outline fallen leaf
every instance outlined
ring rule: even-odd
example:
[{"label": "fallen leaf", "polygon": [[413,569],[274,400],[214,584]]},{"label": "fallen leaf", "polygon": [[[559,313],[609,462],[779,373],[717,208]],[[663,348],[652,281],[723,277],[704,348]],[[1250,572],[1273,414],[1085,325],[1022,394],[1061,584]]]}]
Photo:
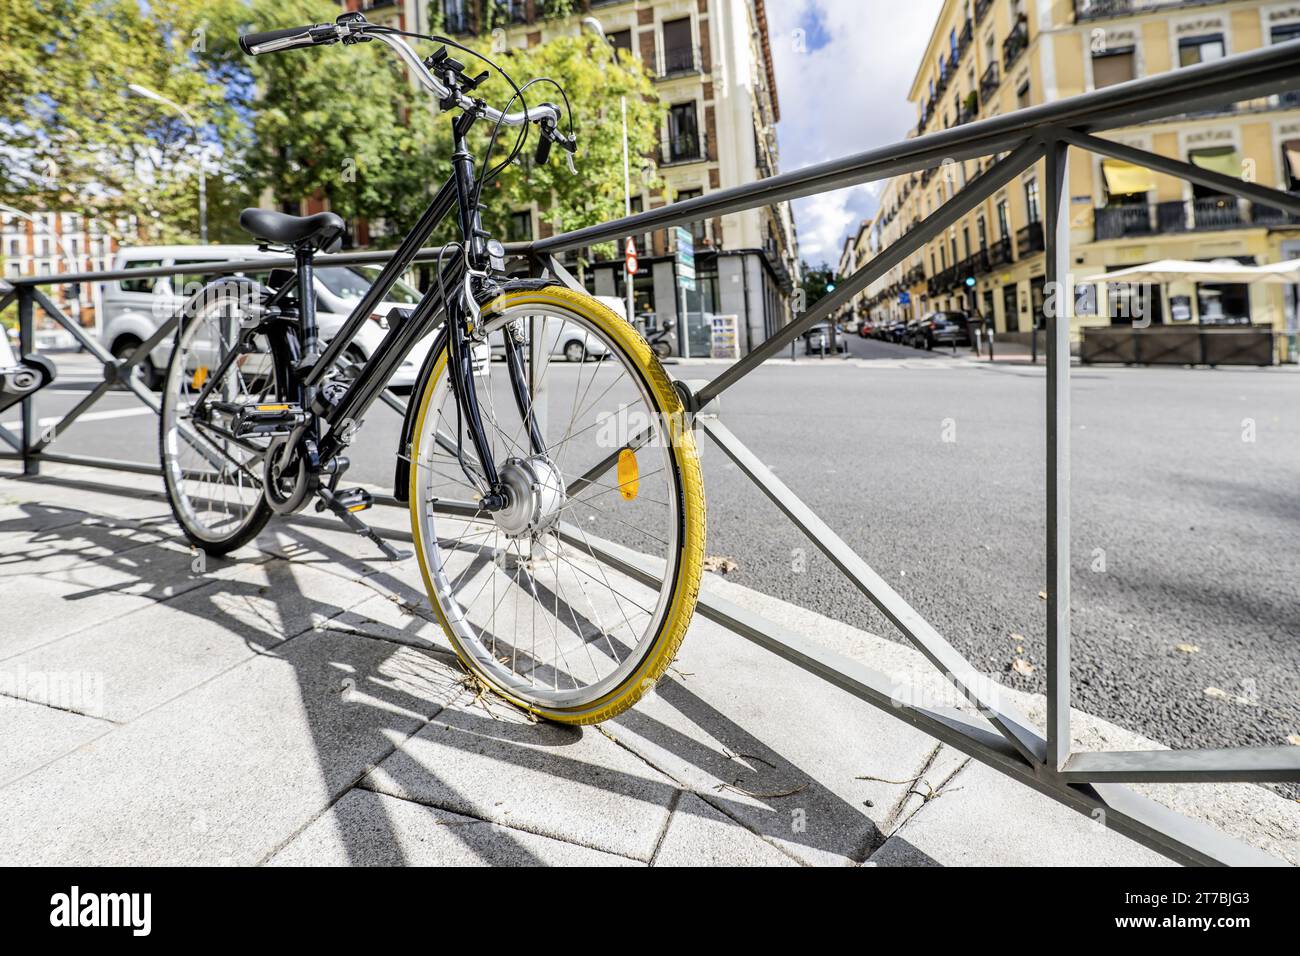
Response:
[{"label": "fallen leaf", "polygon": [[1010,639],[1015,642],[1020,643],[1024,641],[1023,635],[1014,632],[1010,634]]},{"label": "fallen leaf", "polygon": [[1300,734],[1291,734],[1286,738],[1288,743],[1296,746],[1300,746]]},{"label": "fallen leaf", "polygon": [[1012,670],[1024,676],[1029,676],[1033,674],[1035,669],[1033,665],[1021,658],[1016,658],[1012,665]]},{"label": "fallen leaf", "polygon": [[1040,600],[1047,600],[1048,596],[1047,591],[1041,591],[1037,594]]},{"label": "fallen leaf", "polygon": [[1184,653],[1191,654],[1199,653],[1200,649],[1198,645],[1184,643],[1176,645],[1176,650]]},{"label": "fallen leaf", "polygon": [[1204,689],[1204,695],[1213,699],[1224,700],[1231,699],[1229,694],[1219,688],[1211,686]]},{"label": "fallen leaf", "polygon": [[703,564],[703,570],[705,571],[721,573],[725,575],[737,569],[738,565],[733,559],[725,556],[710,555],[705,557]]}]

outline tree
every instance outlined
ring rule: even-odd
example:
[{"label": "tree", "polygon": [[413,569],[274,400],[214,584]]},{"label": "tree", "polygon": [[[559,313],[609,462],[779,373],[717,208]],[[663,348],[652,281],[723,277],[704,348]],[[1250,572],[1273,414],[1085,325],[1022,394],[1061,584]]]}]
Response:
[{"label": "tree", "polygon": [[162,239],[197,230],[195,169],[199,154],[193,130],[175,112],[129,93],[128,84],[138,83],[180,104],[198,120],[201,138],[216,139],[211,124],[223,109],[223,93],[194,68],[193,51],[203,40],[194,32],[203,4],[200,0],[151,0],[147,8],[133,0],[0,0],[0,88],[6,104],[0,119],[0,199],[27,210],[58,209],[99,217],[110,230],[118,217],[134,216]]},{"label": "tree", "polygon": [[835,271],[825,262],[815,268],[805,261],[801,263],[801,269],[803,276],[803,289],[805,293],[805,308],[809,309],[835,288]]}]

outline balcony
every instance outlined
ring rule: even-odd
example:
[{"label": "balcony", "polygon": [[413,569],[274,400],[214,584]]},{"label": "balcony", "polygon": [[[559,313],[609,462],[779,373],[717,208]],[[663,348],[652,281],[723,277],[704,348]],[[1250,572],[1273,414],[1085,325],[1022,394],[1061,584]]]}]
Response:
[{"label": "balcony", "polygon": [[1003,44],[1003,65],[1005,70],[1009,72],[1011,68],[1028,46],[1029,38],[1027,22],[1023,19],[1017,22]]},{"label": "balcony", "polygon": [[668,138],[660,149],[660,166],[679,165],[707,160],[707,136],[702,131]]},{"label": "balcony", "polygon": [[976,25],[981,23],[993,5],[993,0],[976,0],[974,10],[974,17]]},{"label": "balcony", "polygon": [[1043,230],[1041,222],[1033,222],[1018,230],[1016,234],[1016,254],[1018,260],[1034,253],[1043,251],[1045,247]]},{"label": "balcony", "polygon": [[992,269],[992,265],[990,251],[988,248],[981,248],[970,257],[967,261],[969,265],[969,270],[968,274],[981,275],[989,273]]},{"label": "balcony", "polygon": [[1005,236],[990,245],[988,253],[991,268],[1003,265],[1011,264],[1014,260],[1010,236]]},{"label": "balcony", "polygon": [[1280,226],[1300,224],[1300,214],[1290,213],[1273,207],[1256,204],[1252,204],[1251,211],[1251,220],[1253,224],[1263,226]]},{"label": "balcony", "polygon": [[1000,71],[998,61],[992,61],[988,65],[979,82],[979,99],[986,103],[995,92],[1000,84]]},{"label": "balcony", "polygon": [[962,125],[973,121],[977,118],[979,103],[978,94],[972,90],[958,106],[957,116],[954,125]]},{"label": "balcony", "polygon": [[656,67],[656,78],[664,79],[702,73],[702,60],[699,47],[680,47],[678,48],[668,48],[659,52]]},{"label": "balcony", "polygon": [[468,11],[460,4],[449,4],[444,8],[442,28],[446,33],[453,35],[463,35],[471,32],[471,26]]},{"label": "balcony", "polygon": [[969,47],[973,39],[973,20],[967,19],[964,23],[963,27],[958,37],[957,57],[954,63],[961,58]]},{"label": "balcony", "polygon": [[1094,209],[1094,237],[1097,241],[1127,237],[1239,228],[1249,225],[1284,225],[1300,217],[1290,217],[1283,211],[1261,206],[1253,207],[1248,221],[1238,200],[1229,196],[1212,196],[1185,200],[1175,200],[1149,204],[1122,204]]}]

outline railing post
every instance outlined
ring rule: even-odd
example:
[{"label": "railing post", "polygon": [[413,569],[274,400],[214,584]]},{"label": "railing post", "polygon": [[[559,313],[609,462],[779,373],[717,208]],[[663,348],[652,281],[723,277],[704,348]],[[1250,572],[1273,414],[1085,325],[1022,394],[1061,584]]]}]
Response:
[{"label": "railing post", "polygon": [[1053,770],[1061,770],[1070,756],[1070,472],[1069,437],[1070,433],[1069,346],[1073,293],[1069,279],[1070,249],[1068,143],[1055,138],[1046,148],[1046,230],[1045,281],[1055,307],[1046,310],[1047,338],[1046,491],[1047,521],[1047,657],[1046,720],[1047,764]]},{"label": "railing post", "polygon": [[[24,476],[35,476],[39,474],[39,461],[33,451],[37,441],[34,398],[34,394],[29,394],[21,400],[21,433],[23,470]],[[34,324],[34,292],[32,286],[20,285],[18,289],[19,333],[19,344],[20,358],[35,352]]]}]

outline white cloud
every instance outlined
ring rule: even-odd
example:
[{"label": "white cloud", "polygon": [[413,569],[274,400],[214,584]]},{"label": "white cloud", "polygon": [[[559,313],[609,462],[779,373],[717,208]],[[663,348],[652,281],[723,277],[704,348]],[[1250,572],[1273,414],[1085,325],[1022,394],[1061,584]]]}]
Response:
[{"label": "white cloud", "polygon": [[[766,5],[782,119],[778,127],[782,171],[788,171],[902,140],[915,120],[915,109],[906,97],[941,5],[941,0],[911,0],[904,6],[892,0],[774,0]],[[794,205],[802,256],[809,261],[836,263],[844,236],[875,209],[874,192],[863,186],[797,201]],[[804,30],[805,51],[801,51],[796,30]]]}]

